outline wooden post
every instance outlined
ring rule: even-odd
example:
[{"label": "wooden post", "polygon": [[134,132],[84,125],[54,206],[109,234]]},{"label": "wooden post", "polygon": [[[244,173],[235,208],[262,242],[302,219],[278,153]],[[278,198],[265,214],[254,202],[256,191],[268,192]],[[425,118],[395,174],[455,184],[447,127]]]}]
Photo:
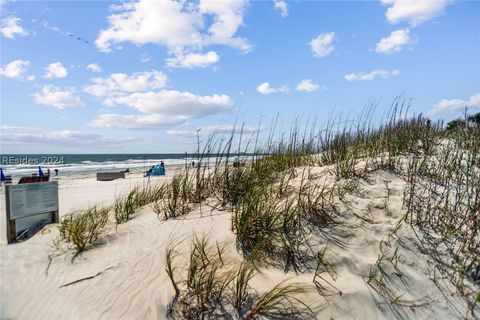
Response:
[{"label": "wooden post", "polygon": [[6,229],[7,243],[10,244],[16,237],[16,227],[15,220],[11,220],[10,211],[10,185],[5,185],[5,194],[6,214],[6,225],[7,231]]},{"label": "wooden post", "polygon": [[52,222],[55,223],[59,223],[59,211],[57,210],[58,211],[53,211],[52,214]]}]

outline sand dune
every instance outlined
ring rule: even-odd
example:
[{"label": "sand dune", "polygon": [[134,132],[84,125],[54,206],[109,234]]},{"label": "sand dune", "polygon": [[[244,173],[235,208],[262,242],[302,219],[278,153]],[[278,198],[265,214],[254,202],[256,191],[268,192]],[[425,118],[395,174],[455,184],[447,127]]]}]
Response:
[{"label": "sand dune", "polygon": [[[165,247],[173,239],[187,238],[193,234],[208,234],[217,242],[225,243],[230,254],[236,255],[235,237],[231,230],[231,213],[227,211],[197,209],[182,218],[163,221],[147,206],[136,213],[134,219],[115,228],[113,222],[108,225],[108,230],[97,242],[95,247],[83,253],[72,262],[73,252],[64,252],[52,245],[59,232],[55,225],[49,225],[26,242],[0,246],[1,264],[1,319],[163,319],[174,292],[165,270]],[[301,282],[311,289],[302,299],[310,304],[320,319],[461,319],[466,316],[467,302],[458,295],[447,279],[434,278],[435,266],[412,228],[405,225],[397,226],[405,213],[402,208],[402,193],[405,182],[401,177],[385,171],[379,171],[357,181],[357,188],[346,196],[339,206],[341,219],[339,224],[327,232],[328,236],[311,236],[320,239],[315,245],[320,249],[328,246],[325,258],[334,268],[334,274],[323,273],[319,284],[330,293],[325,296],[319,294],[312,281],[314,274],[311,270],[297,274],[277,268],[261,268],[261,274],[254,279],[255,287],[261,291],[283,280]],[[60,198],[63,214],[74,208],[81,208],[94,203],[111,203],[116,195],[144,182],[140,177],[102,183],[89,178],[60,181]],[[370,274],[379,274],[384,271],[397,300],[393,303],[381,297],[367,281]],[[385,263],[380,271],[376,266],[381,246],[388,256],[396,255],[397,271],[390,263]],[[313,168],[316,175],[325,177],[324,168]]]}]

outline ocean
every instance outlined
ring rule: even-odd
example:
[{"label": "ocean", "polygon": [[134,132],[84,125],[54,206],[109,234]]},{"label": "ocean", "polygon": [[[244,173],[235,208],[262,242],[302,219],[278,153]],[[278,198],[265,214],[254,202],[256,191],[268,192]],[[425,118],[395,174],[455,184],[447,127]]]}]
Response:
[{"label": "ocean", "polygon": [[[24,176],[29,176],[38,172],[39,165],[45,173],[49,167],[52,175],[55,169],[59,169],[59,175],[64,176],[110,171],[117,171],[129,169],[132,171],[140,171],[145,170],[161,161],[165,163],[167,170],[170,165],[176,167],[191,164],[192,161],[196,161],[196,154],[181,154],[42,154],[8,154],[0,155],[0,165],[5,175],[12,175],[15,179]],[[213,160],[214,155],[210,156],[205,160]]]}]

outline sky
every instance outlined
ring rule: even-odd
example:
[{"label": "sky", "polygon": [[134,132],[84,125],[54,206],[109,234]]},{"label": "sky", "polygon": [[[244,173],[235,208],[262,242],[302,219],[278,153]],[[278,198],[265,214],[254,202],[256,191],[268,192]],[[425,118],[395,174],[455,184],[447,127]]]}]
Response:
[{"label": "sky", "polygon": [[353,118],[369,105],[376,105],[376,120],[380,119],[397,96],[410,101],[409,115],[423,114],[433,119],[450,120],[461,116],[465,109],[471,113],[480,111],[480,1],[424,0],[338,1],[282,1],[143,0],[118,2],[102,1],[0,1],[0,52],[1,128],[0,153],[172,153],[196,150],[196,134],[203,139],[213,132],[222,133],[242,124],[246,133],[269,129],[270,122],[278,115],[280,130],[285,130],[297,119],[313,119],[319,123],[327,121],[333,114]]}]

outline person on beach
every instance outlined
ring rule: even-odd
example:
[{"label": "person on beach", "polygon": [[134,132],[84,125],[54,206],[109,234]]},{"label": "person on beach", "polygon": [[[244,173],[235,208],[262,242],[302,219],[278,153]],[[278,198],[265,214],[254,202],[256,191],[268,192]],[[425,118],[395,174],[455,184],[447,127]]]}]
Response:
[{"label": "person on beach", "polygon": [[164,162],[162,161],[161,160],[160,165],[163,169],[165,166]]},{"label": "person on beach", "polygon": [[50,168],[47,168],[47,175],[50,176]]},{"label": "person on beach", "polygon": [[57,169],[55,169],[55,176],[58,176],[59,170]]}]

